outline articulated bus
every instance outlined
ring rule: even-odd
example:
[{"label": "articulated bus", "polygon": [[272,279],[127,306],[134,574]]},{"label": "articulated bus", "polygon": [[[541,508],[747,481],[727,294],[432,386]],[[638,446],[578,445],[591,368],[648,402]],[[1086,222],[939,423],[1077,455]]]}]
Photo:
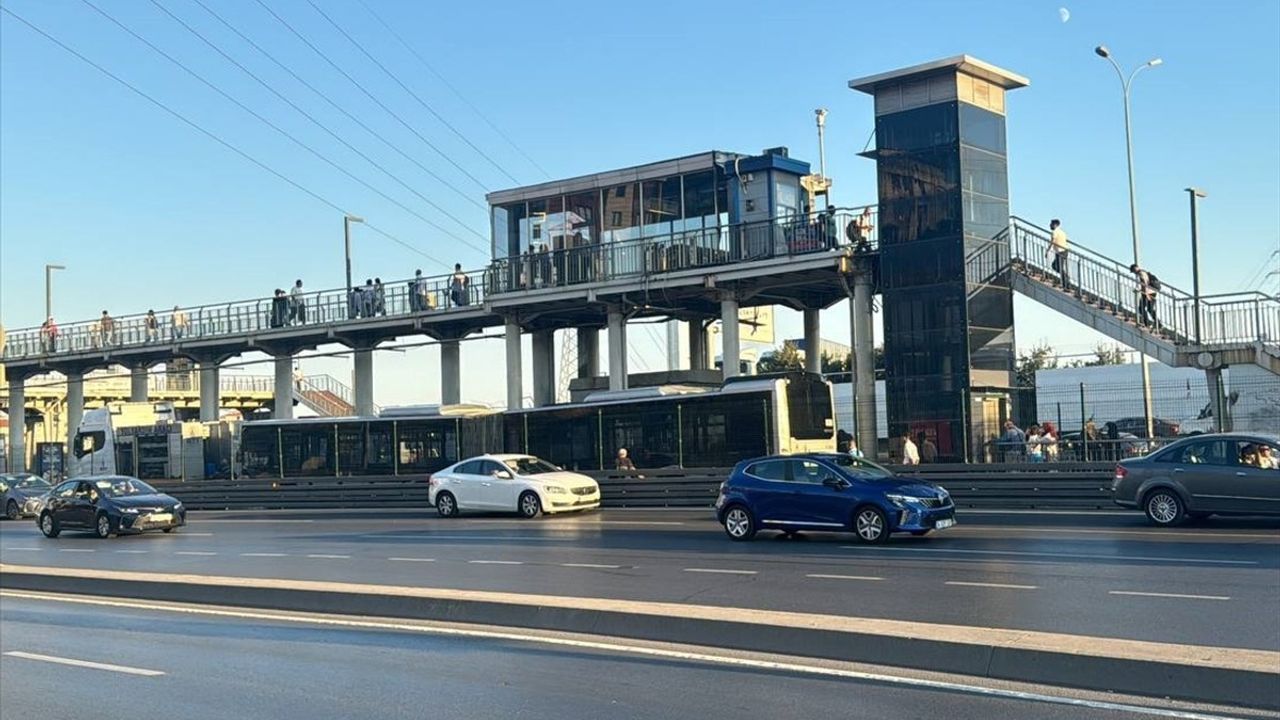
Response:
[{"label": "articulated bus", "polygon": [[238,474],[245,477],[292,477],[430,474],[467,457],[492,451],[534,454],[568,469],[582,471],[612,469],[617,451],[625,447],[638,467],[728,467],[743,459],[760,455],[836,450],[832,387],[820,375],[797,373],[732,378],[716,389],[670,386],[594,393],[581,403],[505,412],[474,405],[436,406],[386,409],[378,418],[322,418],[243,422],[239,433]]}]

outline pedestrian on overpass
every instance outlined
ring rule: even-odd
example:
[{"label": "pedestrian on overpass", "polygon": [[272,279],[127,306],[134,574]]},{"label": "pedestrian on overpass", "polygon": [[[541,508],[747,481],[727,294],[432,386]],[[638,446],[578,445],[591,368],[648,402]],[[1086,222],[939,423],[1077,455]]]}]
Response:
[{"label": "pedestrian on overpass", "polygon": [[187,314],[178,307],[180,306],[175,306],[171,314],[172,334],[173,341],[181,339],[185,336],[189,321]]},{"label": "pedestrian on overpass", "polygon": [[1069,258],[1068,237],[1066,231],[1062,229],[1060,219],[1054,219],[1050,221],[1051,239],[1049,253],[1052,258],[1052,269],[1059,274],[1063,291],[1068,293],[1071,289],[1068,268]]},{"label": "pedestrian on overpass", "polygon": [[305,324],[305,302],[303,296],[303,284],[301,279],[297,279],[289,294],[289,307],[290,323]]},{"label": "pedestrian on overpass", "polygon": [[375,315],[385,315],[385,288],[380,278],[374,278],[373,293],[373,311]]},{"label": "pedestrian on overpass", "polygon": [[153,309],[149,309],[144,320],[145,335],[147,344],[158,341],[158,320]]},{"label": "pedestrian on overpass", "polygon": [[115,324],[114,320],[109,314],[107,310],[104,310],[98,323],[98,328],[101,347],[106,347],[114,343],[115,333]]},{"label": "pedestrian on overpass", "polygon": [[469,304],[469,278],[463,270],[461,264],[457,263],[450,282],[450,292],[452,301],[455,306],[465,306]]},{"label": "pedestrian on overpass", "polygon": [[1159,329],[1155,306],[1158,293],[1161,288],[1160,280],[1153,274],[1134,263],[1130,266],[1130,270],[1135,276],[1139,282],[1138,295],[1138,323],[1154,329]]}]

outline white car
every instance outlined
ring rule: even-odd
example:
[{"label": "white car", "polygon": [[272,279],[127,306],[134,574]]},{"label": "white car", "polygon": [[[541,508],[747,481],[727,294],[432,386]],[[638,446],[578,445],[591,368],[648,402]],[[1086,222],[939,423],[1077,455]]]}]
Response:
[{"label": "white car", "polygon": [[598,484],[588,476],[563,470],[550,463],[529,455],[495,454],[475,457],[458,463],[432,475],[429,484],[429,501],[443,518],[455,516],[462,510],[489,511],[493,512],[514,511],[526,518],[533,518],[542,513],[555,513],[599,508],[601,496]]}]

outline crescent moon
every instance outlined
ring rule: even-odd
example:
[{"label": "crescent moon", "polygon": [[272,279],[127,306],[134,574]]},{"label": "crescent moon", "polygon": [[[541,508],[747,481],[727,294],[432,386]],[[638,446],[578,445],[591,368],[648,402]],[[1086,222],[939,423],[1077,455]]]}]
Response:
[{"label": "crescent moon", "polygon": [[1061,22],[1065,23],[1069,21],[1071,15],[1069,10],[1065,7],[1060,7],[1058,10],[1061,20]]}]

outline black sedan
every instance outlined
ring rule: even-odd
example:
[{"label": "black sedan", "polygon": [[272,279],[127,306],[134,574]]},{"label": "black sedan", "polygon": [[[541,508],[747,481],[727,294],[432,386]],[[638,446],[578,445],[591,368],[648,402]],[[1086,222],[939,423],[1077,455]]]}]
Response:
[{"label": "black sedan", "polygon": [[180,501],[155,489],[138,479],[125,476],[82,477],[64,482],[52,489],[38,519],[39,526],[45,537],[56,538],[63,529],[77,528],[91,530],[101,539],[119,533],[131,533],[158,530],[168,533],[185,524],[185,509]]}]

